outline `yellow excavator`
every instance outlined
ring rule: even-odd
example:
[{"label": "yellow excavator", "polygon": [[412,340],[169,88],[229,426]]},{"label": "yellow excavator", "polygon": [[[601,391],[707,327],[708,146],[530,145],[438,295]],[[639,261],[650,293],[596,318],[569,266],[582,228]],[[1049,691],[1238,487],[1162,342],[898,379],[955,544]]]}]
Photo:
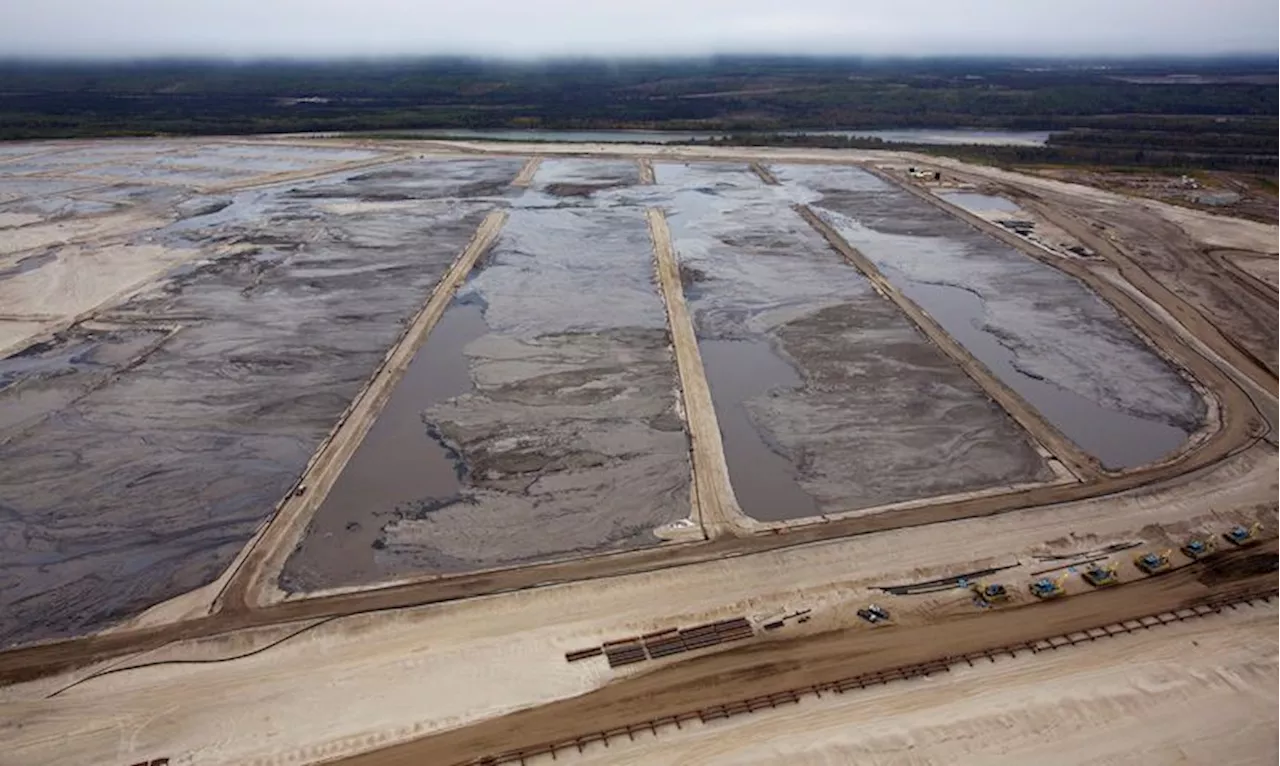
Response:
[{"label": "yellow excavator", "polygon": [[1113,562],[1108,562],[1104,565],[1093,562],[1082,574],[1083,579],[1092,586],[1097,588],[1106,587],[1118,584],[1117,565]]},{"label": "yellow excavator", "polygon": [[1248,527],[1238,525],[1222,535],[1227,541],[1237,546],[1243,546],[1250,545],[1257,542],[1257,534],[1261,531],[1262,525],[1259,523],[1255,523]]},{"label": "yellow excavator", "polygon": [[1205,538],[1196,537],[1189,540],[1180,549],[1182,553],[1192,560],[1197,560],[1211,553],[1216,547],[1216,542],[1213,537]]},{"label": "yellow excavator", "polygon": [[1170,557],[1173,551],[1167,550],[1160,553],[1150,552],[1139,554],[1134,557],[1135,566],[1141,571],[1148,575],[1153,575],[1168,571],[1171,567],[1171,562]]},{"label": "yellow excavator", "polygon": [[971,583],[968,588],[974,593],[977,600],[982,604],[988,606],[1007,602],[1010,598],[1010,594],[1007,589],[1003,584],[995,583]]},{"label": "yellow excavator", "polygon": [[1032,595],[1040,599],[1050,599],[1059,597],[1065,594],[1065,590],[1063,586],[1069,576],[1069,572],[1065,572],[1055,580],[1047,578],[1043,578],[1031,583],[1029,588]]}]

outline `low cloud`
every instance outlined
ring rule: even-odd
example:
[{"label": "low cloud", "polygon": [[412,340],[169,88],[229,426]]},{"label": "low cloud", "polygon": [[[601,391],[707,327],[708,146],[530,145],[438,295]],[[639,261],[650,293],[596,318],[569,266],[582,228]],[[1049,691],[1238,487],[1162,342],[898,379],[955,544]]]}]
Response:
[{"label": "low cloud", "polygon": [[621,56],[747,53],[898,55],[990,54],[1079,55],[1209,54],[1237,52],[1276,53],[1279,18],[1276,0],[1078,0],[1068,3],[1034,0],[758,0],[472,0],[445,3],[406,0],[11,0],[0,4],[0,56],[162,56],[302,57],[467,54],[521,58],[555,55]]}]

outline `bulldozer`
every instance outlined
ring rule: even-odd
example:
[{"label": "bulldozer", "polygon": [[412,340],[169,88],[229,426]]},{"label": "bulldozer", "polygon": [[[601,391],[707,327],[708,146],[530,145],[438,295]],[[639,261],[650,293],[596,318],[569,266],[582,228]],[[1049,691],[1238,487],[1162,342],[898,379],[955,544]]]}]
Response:
[{"label": "bulldozer", "polygon": [[1244,546],[1253,544],[1257,542],[1257,535],[1261,528],[1261,524],[1255,523],[1247,528],[1241,525],[1237,525],[1223,535],[1227,541],[1237,546]]},{"label": "bulldozer", "polygon": [[1167,550],[1161,553],[1149,552],[1136,555],[1134,559],[1135,566],[1141,571],[1148,575],[1153,575],[1168,571],[1171,567],[1171,563],[1170,556],[1172,551]]},{"label": "bulldozer", "polygon": [[1117,565],[1112,562],[1108,562],[1105,566],[1095,563],[1091,565],[1082,574],[1083,579],[1092,586],[1097,588],[1106,587],[1118,584],[1119,580],[1117,574]]},{"label": "bulldozer", "polygon": [[1063,587],[1070,573],[1064,573],[1055,580],[1047,578],[1043,578],[1032,583],[1029,587],[1031,594],[1040,599],[1050,599],[1059,597],[1065,594],[1065,590]]},{"label": "bulldozer", "polygon": [[1215,549],[1216,544],[1213,538],[1192,538],[1180,549],[1182,553],[1192,560],[1197,560],[1211,553]]},{"label": "bulldozer", "polygon": [[973,583],[969,585],[970,590],[975,594],[975,600],[982,605],[988,606],[1009,601],[1011,595],[1003,584],[993,583],[989,584],[977,583]]},{"label": "bulldozer", "polygon": [[998,583],[971,583],[969,588],[977,599],[985,605],[990,606],[994,603],[1004,603],[1009,600],[1009,589]]}]

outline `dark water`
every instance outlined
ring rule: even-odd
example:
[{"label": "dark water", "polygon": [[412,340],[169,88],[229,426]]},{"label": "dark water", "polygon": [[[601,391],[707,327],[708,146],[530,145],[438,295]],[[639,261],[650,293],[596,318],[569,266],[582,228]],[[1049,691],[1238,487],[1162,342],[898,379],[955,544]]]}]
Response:
[{"label": "dark water", "polygon": [[[343,470],[315,517],[330,526],[347,525],[358,519],[369,519],[372,514],[399,510],[409,512],[444,503],[457,496],[461,487],[458,462],[453,452],[440,441],[421,415],[429,406],[473,390],[465,350],[466,345],[488,331],[480,304],[454,302],[444,313],[414,357],[364,440]],[[366,551],[378,532],[377,525],[361,525],[330,531],[352,538],[339,547],[350,545]]]},{"label": "dark water", "polygon": [[731,481],[739,506],[749,517],[764,521],[783,520],[815,515],[819,512],[813,498],[802,489],[797,480],[795,468],[790,460],[770,447],[752,421],[743,403],[777,389],[799,386],[802,382],[795,370],[784,360],[775,354],[766,340],[701,340],[699,344],[719,424]]},{"label": "dark water", "polygon": [[1104,407],[1053,383],[1025,373],[1013,365],[1014,356],[995,336],[982,328],[984,310],[982,300],[972,293],[954,286],[913,282],[898,274],[890,278],[905,294],[928,312],[950,334],[999,378],[1024,398],[1067,437],[1110,469],[1118,469],[1140,465],[1157,460],[1180,447],[1188,436],[1183,430],[1159,421],[1142,418]]}]

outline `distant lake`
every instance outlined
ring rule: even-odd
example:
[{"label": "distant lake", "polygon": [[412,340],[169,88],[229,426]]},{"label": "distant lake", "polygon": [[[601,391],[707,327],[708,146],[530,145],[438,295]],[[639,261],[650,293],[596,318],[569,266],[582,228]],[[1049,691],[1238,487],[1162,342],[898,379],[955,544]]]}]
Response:
[{"label": "distant lake", "polygon": [[838,130],[813,130],[783,131],[790,135],[830,135],[880,139],[886,142],[946,145],[978,144],[985,145],[1042,146],[1047,143],[1050,133],[1046,131],[1012,131],[965,129],[899,129],[891,130],[842,131]]},{"label": "distant lake", "polygon": [[[381,134],[437,137],[446,139],[569,142],[594,143],[640,143],[665,144],[724,137],[728,134],[717,132],[606,130],[590,131],[494,129],[418,129],[410,130],[377,131]],[[787,135],[827,135],[878,138],[886,142],[946,145],[974,144],[995,145],[1040,146],[1047,142],[1050,132],[959,129],[899,129],[895,130],[789,130],[780,132]]]},{"label": "distant lake", "polygon": [[704,140],[725,135],[721,133],[703,132],[619,130],[582,131],[564,130],[476,129],[416,129],[406,130],[375,131],[381,135],[427,136],[448,139],[591,143],[656,143],[660,144],[684,142],[696,139]]}]

